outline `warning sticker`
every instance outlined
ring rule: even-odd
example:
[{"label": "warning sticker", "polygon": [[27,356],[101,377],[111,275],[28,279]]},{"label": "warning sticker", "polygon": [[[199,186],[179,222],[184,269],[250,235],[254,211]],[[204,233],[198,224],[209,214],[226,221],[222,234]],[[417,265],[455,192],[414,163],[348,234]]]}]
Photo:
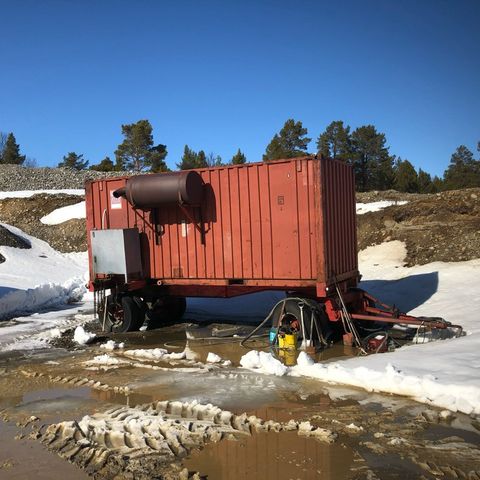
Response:
[{"label": "warning sticker", "polygon": [[111,190],[110,193],[110,205],[111,209],[122,209],[122,201],[121,197],[116,198],[113,194],[114,190]]}]

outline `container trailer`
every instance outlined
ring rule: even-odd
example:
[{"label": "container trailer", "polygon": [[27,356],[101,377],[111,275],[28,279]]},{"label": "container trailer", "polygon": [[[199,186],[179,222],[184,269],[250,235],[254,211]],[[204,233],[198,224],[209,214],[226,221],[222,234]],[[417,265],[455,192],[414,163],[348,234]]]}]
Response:
[{"label": "container trailer", "polygon": [[96,309],[104,330],[120,332],[138,330],[144,322],[146,313],[152,323],[179,320],[185,311],[185,297],[231,297],[266,290],[287,291],[291,301],[286,301],[272,313],[272,322],[278,327],[286,320],[305,337],[309,334],[303,320],[304,307],[310,314],[315,310],[321,330],[317,337],[327,344],[336,333],[355,332],[354,324],[357,320],[429,326],[433,328],[444,328],[449,325],[441,319],[414,318],[384,304],[357,287],[361,276],[358,269],[354,172],[352,167],[340,161],[314,156],[300,158],[163,173],[110,178],[90,181],[86,184],[87,230],[91,290],[95,291]]}]

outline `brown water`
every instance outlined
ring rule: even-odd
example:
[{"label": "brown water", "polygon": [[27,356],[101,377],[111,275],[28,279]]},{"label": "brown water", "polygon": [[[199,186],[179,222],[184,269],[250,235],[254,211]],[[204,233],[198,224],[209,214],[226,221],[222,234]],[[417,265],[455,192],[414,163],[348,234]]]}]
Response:
[{"label": "brown water", "polygon": [[0,421],[0,480],[24,480],[28,479],[45,480],[57,479],[84,480],[89,478],[86,474],[74,466],[63,460],[58,456],[45,450],[41,443],[27,438],[15,440],[18,430],[14,425]]},{"label": "brown water", "polygon": [[191,456],[183,463],[188,469],[208,476],[208,480],[250,480],[255,479],[270,480],[282,480],[297,479],[308,480],[319,479],[324,480],[349,478],[349,471],[354,462],[352,449],[336,444],[326,444],[311,438],[299,436],[296,431],[275,433],[276,432],[258,433],[238,441],[224,440],[209,445],[201,451]]}]

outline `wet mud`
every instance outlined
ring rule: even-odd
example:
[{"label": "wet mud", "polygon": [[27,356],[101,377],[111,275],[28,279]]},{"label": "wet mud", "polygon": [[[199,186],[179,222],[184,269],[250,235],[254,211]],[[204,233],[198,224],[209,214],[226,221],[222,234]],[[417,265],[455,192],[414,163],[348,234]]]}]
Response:
[{"label": "wet mud", "polygon": [[[218,327],[217,336],[212,336],[212,327],[181,324],[157,330],[110,336],[116,342],[126,342],[123,350],[106,351],[97,343],[67,352],[61,349],[22,357],[22,361],[0,360],[0,440],[7,448],[0,450],[0,478],[22,478],[27,453],[35,464],[27,467],[34,478],[43,478],[43,468],[53,457],[59,466],[49,478],[129,478],[288,479],[292,478],[311,479],[437,479],[480,479],[480,424],[477,418],[432,408],[404,398],[370,393],[302,378],[268,376],[238,368],[240,359],[245,353],[233,331],[222,337],[228,327]],[[157,359],[128,354],[133,350],[155,348],[187,354]],[[355,352],[340,346],[317,353],[317,360],[327,360]],[[208,363],[207,356],[211,351],[232,364]],[[267,348],[266,337],[257,337],[249,346],[256,349]],[[115,359],[105,363],[93,361],[100,355]]]}]

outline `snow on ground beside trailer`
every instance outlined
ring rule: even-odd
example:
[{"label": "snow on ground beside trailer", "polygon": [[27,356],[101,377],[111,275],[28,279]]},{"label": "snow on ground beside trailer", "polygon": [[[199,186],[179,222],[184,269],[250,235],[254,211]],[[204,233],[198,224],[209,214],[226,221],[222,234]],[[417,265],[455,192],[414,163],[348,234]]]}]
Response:
[{"label": "snow on ground beside trailer", "polygon": [[1,224],[15,234],[28,240],[31,245],[31,249],[21,249],[5,246],[0,246],[0,252],[5,258],[5,262],[0,264],[0,319],[6,317],[49,309],[74,301],[80,300],[86,291],[86,272],[85,255],[63,255],[52,248],[45,242],[29,235],[19,229],[5,224]]},{"label": "snow on ground beside trailer", "polygon": [[385,200],[383,201],[372,202],[366,203],[356,203],[356,213],[359,215],[364,214],[368,212],[373,212],[378,211],[392,205],[403,205],[409,202],[405,201],[395,201]]},{"label": "snow on ground beside trailer", "polygon": [[37,194],[48,194],[52,195],[65,194],[82,196],[86,194],[84,189],[60,189],[50,190],[46,190],[36,190],[14,191],[0,191],[0,200],[10,198],[27,198]]},{"label": "snow on ground beside trailer", "polygon": [[47,215],[41,218],[40,220],[43,224],[52,225],[57,225],[71,219],[82,219],[86,218],[86,208],[85,201],[75,204],[63,207],[56,209]]},{"label": "snow on ground beside trailer", "polygon": [[[405,346],[394,352],[353,358],[334,362],[313,364],[306,355],[301,355],[297,366],[288,369],[285,373],[294,376],[305,376],[329,382],[349,385],[368,390],[408,396],[421,402],[470,414],[480,414],[480,288],[480,259],[456,263],[435,262],[431,264],[409,268],[403,267],[405,247],[401,242],[395,241],[368,248],[360,253],[360,269],[363,275],[362,287],[382,300],[393,303],[415,315],[440,316],[453,323],[462,325],[468,334],[464,337],[438,341],[427,344]],[[264,373],[282,374],[282,368],[273,364],[272,359],[250,352],[250,356],[243,361],[245,367]]]}]

